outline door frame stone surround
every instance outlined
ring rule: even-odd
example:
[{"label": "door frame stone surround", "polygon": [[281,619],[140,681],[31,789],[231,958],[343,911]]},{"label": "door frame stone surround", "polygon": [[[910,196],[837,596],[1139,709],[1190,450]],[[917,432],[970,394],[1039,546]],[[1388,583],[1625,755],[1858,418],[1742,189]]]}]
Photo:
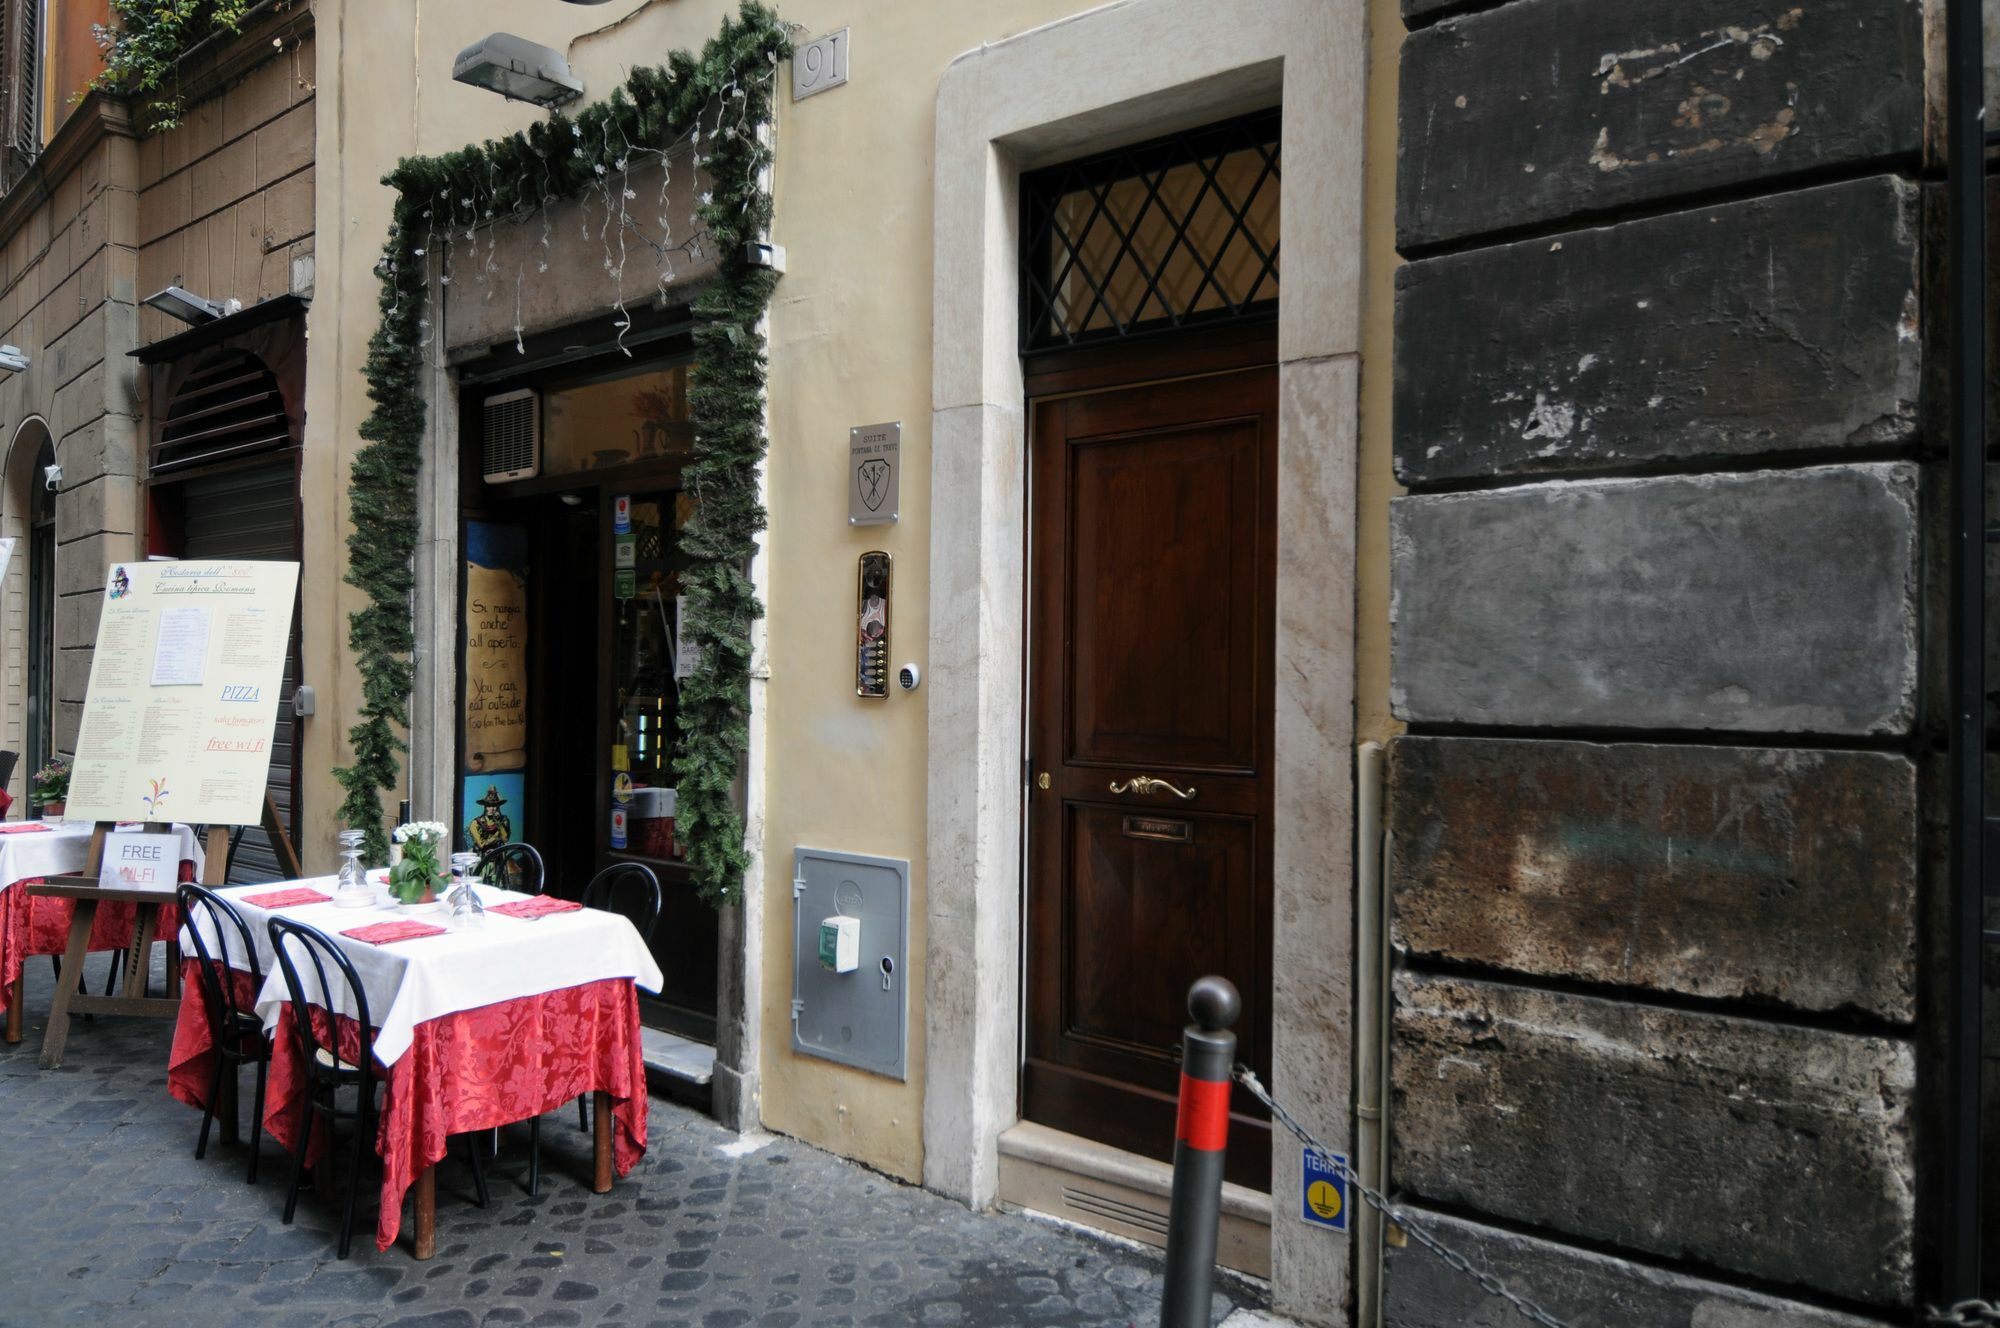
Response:
[{"label": "door frame stone surround", "polygon": [[[1120,0],[962,54],[941,76],[936,124],[926,894],[928,930],[925,1014],[924,1184],[981,1208],[997,1197],[999,1135],[1017,1121],[1021,1016],[1023,690],[1026,455],[1024,386],[1018,350],[1018,181],[1023,170],[1275,104],[1282,106],[1284,283],[1280,299],[1273,1003],[1274,1093],[1331,1147],[1346,1147],[1351,1118],[1354,550],[1366,40],[1363,0],[1272,0],[1220,10],[1208,0]],[[1348,1243],[1295,1219],[1301,1151],[1280,1131],[1273,1137],[1273,1294],[1278,1309],[1324,1324],[1341,1318],[1348,1291]]]}]

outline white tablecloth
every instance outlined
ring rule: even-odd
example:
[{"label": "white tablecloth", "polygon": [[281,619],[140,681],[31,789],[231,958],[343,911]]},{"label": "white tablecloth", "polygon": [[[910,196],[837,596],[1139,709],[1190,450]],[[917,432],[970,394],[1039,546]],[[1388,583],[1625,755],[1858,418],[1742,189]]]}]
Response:
[{"label": "white tablecloth", "polygon": [[[527,920],[488,913],[482,927],[379,946],[345,937],[340,932],[379,922],[410,919],[450,927],[449,911],[409,913],[389,904],[369,909],[345,909],[324,903],[280,909],[280,915],[325,932],[346,955],[360,977],[376,1032],[373,1048],[378,1062],[390,1066],[410,1049],[416,1025],[448,1014],[608,979],[633,978],[640,987],[658,992],[664,979],[637,929],[621,915],[589,908]],[[333,895],[338,878],[325,877],[220,890],[249,925],[265,977],[256,1008],[267,1030],[274,1028],[289,994],[273,957],[267,923],[273,913],[245,902],[243,897],[302,885]],[[291,949],[312,1002],[351,1017],[357,1014],[343,987],[330,1004],[316,991],[317,974],[295,944]],[[477,891],[488,907],[528,896],[481,885]],[[226,945],[229,964],[248,970],[239,936],[230,936]],[[220,949],[204,925],[203,937],[212,956]],[[183,953],[196,953],[184,937]]]},{"label": "white tablecloth", "polygon": [[[56,829],[41,832],[31,831],[0,834],[0,891],[19,881],[82,872],[87,861],[89,840],[94,826],[89,823],[58,823]],[[193,862],[198,880],[204,866],[204,855],[199,839],[189,826],[177,823],[170,827],[180,838],[179,860]],[[142,829],[147,827],[135,825],[125,828]],[[155,826],[162,832],[169,827]]]}]

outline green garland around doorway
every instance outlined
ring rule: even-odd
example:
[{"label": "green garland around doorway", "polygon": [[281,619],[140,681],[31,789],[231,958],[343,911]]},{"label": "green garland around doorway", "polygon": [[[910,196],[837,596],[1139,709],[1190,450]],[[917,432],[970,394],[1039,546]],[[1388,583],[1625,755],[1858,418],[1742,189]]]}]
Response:
[{"label": "green garland around doorway", "polygon": [[696,453],[682,473],[695,510],[682,535],[686,631],[701,650],[701,667],[680,687],[677,827],[702,894],[717,904],[737,899],[748,858],[733,791],[747,741],[751,625],[762,612],[747,572],[765,518],[757,476],[764,456],[765,341],[760,329],[776,275],[745,260],[745,244],[766,234],[773,206],[763,178],[772,156],[761,131],[771,120],[779,61],[791,52],[784,27],[765,6],[748,0],[697,57],[676,51],[662,67],[637,69],[609,97],[572,117],[556,111],[523,133],[434,157],[404,159],[384,181],[397,192],[388,241],[379,267],[381,322],[370,343],[365,373],[374,408],[362,426],[349,489],[352,523],[346,581],[367,593],[369,605],[351,615],[349,641],[365,683],[360,721],[350,731],[354,764],[335,773],[346,789],[342,819],[367,831],[370,860],[387,856],[380,797],[397,787],[413,680],[412,561],[419,522],[414,490],[425,426],[427,244],[460,229],[528,216],[551,200],[601,190],[608,208],[634,155],[660,157],[665,147],[689,139],[710,187],[699,196],[700,243],[714,252],[720,272],[694,301],[696,358],[690,392]]}]

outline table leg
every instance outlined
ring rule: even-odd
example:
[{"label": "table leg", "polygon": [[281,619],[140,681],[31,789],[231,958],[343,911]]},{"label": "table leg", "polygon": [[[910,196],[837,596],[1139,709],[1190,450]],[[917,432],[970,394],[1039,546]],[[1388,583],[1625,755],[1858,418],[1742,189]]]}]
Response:
[{"label": "table leg", "polygon": [[167,940],[165,949],[167,994],[169,998],[177,1000],[181,997],[182,969],[182,957],[177,938]]},{"label": "table leg", "polygon": [[23,1006],[25,982],[25,973],[17,976],[11,985],[5,1030],[5,1041],[9,1044],[17,1044],[22,1040]]},{"label": "table leg", "polygon": [[593,1188],[596,1193],[607,1193],[612,1189],[614,1180],[612,1098],[607,1092],[597,1090],[594,1094],[594,1169]]},{"label": "table leg", "polygon": [[76,902],[65,952],[61,978],[57,981],[40,1060],[42,1069],[53,1069],[61,1066],[70,1020],[70,1004],[77,985],[73,976],[83,973],[90,934],[97,908],[97,900],[81,897]]},{"label": "table leg", "polygon": [[436,1211],[435,1166],[429,1166],[419,1174],[414,1183],[415,1205],[414,1257],[420,1261],[432,1259],[436,1252]]}]

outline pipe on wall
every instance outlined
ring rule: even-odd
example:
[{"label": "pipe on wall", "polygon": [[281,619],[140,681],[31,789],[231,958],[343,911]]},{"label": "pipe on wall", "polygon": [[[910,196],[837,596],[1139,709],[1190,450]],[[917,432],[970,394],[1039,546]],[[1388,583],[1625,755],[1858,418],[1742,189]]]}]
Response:
[{"label": "pipe on wall", "polygon": [[1951,827],[1945,999],[1946,1045],[1940,1280],[1940,1303],[1949,1305],[1981,1295],[1982,950],[1985,879],[1984,847],[1985,669],[1986,272],[1984,13],[1980,0],[1949,0],[1946,18],[1947,106],[1947,267],[1951,275],[1947,363],[1950,414],[1949,685],[1950,698],[1948,800]]},{"label": "pipe on wall", "polygon": [[[1387,1123],[1386,1080],[1388,1060],[1388,916],[1383,815],[1385,760],[1381,742],[1364,742],[1357,751],[1356,854],[1357,873],[1356,940],[1356,1064],[1357,1082],[1355,1172],[1362,1183],[1380,1192],[1385,1189]],[[1356,1195],[1350,1195],[1355,1245],[1357,1328],[1379,1328],[1382,1321],[1383,1217]]]}]

